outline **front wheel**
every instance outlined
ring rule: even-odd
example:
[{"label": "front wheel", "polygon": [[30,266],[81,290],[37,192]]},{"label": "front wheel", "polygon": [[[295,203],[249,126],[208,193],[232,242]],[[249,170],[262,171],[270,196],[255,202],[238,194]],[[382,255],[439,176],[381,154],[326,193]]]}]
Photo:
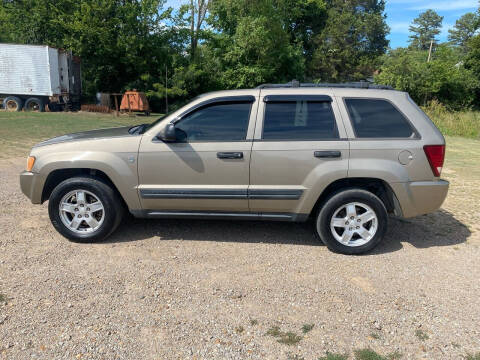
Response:
[{"label": "front wheel", "polygon": [[121,220],[123,213],[123,208],[117,194],[110,186],[95,178],[79,177],[65,180],[58,185],[53,191],[49,200],[49,213],[50,219],[57,231],[65,237],[76,242],[93,242],[100,241],[108,237],[118,226]]},{"label": "front wheel", "polygon": [[383,238],[387,228],[388,217],[385,206],[381,200],[374,194],[368,191],[360,189],[349,189],[337,193],[328,199],[318,213],[316,224],[317,233],[330,250],[340,253],[347,254],[360,254],[372,250]]}]

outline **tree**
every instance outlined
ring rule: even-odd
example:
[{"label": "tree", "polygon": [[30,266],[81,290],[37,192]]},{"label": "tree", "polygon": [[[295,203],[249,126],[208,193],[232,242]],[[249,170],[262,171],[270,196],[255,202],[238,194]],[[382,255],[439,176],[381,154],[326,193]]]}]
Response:
[{"label": "tree", "polygon": [[467,44],[470,39],[475,35],[480,26],[480,19],[477,13],[465,13],[460,19],[457,20],[453,29],[449,29],[449,40],[454,44],[466,50]]},{"label": "tree", "polygon": [[387,34],[389,30],[386,24],[384,10],[386,3],[382,0],[329,0],[326,23],[324,29],[314,37],[316,46],[311,64],[309,65],[308,74],[313,78],[320,81],[331,81],[335,82],[366,79],[371,76],[378,65],[379,57],[385,53],[388,45]]},{"label": "tree", "polygon": [[459,109],[478,104],[478,98],[476,94],[480,88],[480,82],[472,70],[463,65],[459,60],[461,56],[457,49],[446,44],[439,45],[431,62],[426,62],[428,50],[417,50],[406,48],[391,50],[384,58],[379,74],[375,78],[375,82],[390,85],[399,90],[408,92],[415,101],[422,104],[435,99],[453,109]]},{"label": "tree", "polygon": [[420,50],[428,50],[432,42],[436,42],[436,37],[440,32],[442,26],[443,16],[438,15],[434,10],[430,9],[420,14],[414,21],[412,25],[409,26],[409,31],[413,34],[409,36],[410,38],[410,47]]},{"label": "tree", "polygon": [[190,54],[193,59],[198,45],[200,34],[201,29],[205,19],[208,9],[209,4],[209,0],[190,0],[190,39],[191,37],[190,46]]}]

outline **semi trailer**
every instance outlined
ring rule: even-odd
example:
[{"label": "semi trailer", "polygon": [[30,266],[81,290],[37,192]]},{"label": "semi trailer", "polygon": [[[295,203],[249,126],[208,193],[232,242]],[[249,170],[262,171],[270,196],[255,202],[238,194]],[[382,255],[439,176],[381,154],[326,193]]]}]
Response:
[{"label": "semi trailer", "polygon": [[68,51],[47,46],[8,44],[0,43],[0,103],[6,111],[34,111],[43,112],[48,105],[49,111],[75,110],[80,108],[81,92],[81,60]]}]

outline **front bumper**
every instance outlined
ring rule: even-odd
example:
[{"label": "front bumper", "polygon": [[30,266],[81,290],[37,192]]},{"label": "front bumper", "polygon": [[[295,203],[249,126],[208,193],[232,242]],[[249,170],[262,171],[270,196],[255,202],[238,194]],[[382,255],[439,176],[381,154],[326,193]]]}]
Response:
[{"label": "front bumper", "polygon": [[40,204],[42,200],[42,194],[44,181],[43,177],[39,174],[27,171],[23,171],[20,175],[20,186],[23,193],[30,199],[32,203],[36,204]]},{"label": "front bumper", "polygon": [[448,193],[449,186],[449,182],[444,180],[439,180],[435,181],[410,182],[406,183],[395,183],[391,185],[400,204],[403,217],[407,218],[429,213],[431,213],[439,209],[443,203]]}]

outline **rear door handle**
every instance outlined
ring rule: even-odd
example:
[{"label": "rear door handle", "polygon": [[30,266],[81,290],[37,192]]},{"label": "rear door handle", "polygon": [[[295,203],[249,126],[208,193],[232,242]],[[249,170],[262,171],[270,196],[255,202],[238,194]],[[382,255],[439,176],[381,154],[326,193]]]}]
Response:
[{"label": "rear door handle", "polygon": [[341,156],[341,152],[339,151],[316,151],[315,150],[314,155],[316,158],[340,158]]},{"label": "rear door handle", "polygon": [[243,159],[243,152],[218,152],[217,154],[217,158],[222,159]]}]

